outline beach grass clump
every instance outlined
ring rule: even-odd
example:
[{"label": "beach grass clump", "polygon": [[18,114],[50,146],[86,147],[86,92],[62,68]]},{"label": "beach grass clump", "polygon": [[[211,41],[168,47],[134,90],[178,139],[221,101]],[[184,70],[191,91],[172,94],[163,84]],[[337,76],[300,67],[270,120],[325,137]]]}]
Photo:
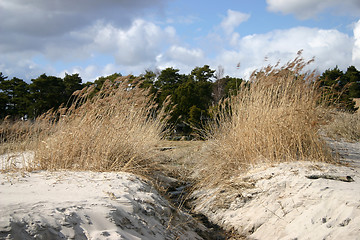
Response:
[{"label": "beach grass clump", "polygon": [[101,90],[94,94],[94,87],[86,88],[75,93],[76,99],[69,108],[63,108],[49,114],[44,119],[52,123],[51,131],[42,134],[35,150],[35,167],[46,170],[57,170],[61,169],[76,170],[107,171],[122,171],[135,172],[141,174],[154,168],[153,154],[155,145],[160,141],[165,131],[165,114],[155,103],[147,90],[139,88],[135,80],[130,81],[128,77],[120,77],[114,82],[107,81]]},{"label": "beach grass clump", "polygon": [[214,120],[210,123],[206,133],[207,143],[206,152],[204,158],[199,165],[201,182],[219,184],[232,177],[245,172],[253,166],[261,164],[271,164],[283,162],[304,160],[325,162],[332,161],[330,152],[318,132],[325,109],[320,105],[321,95],[315,83],[317,77],[314,72],[304,72],[304,68],[310,63],[304,61],[300,55],[295,59],[282,67],[274,66],[269,66],[252,74],[249,81],[243,84],[237,94],[219,104],[214,115]]}]

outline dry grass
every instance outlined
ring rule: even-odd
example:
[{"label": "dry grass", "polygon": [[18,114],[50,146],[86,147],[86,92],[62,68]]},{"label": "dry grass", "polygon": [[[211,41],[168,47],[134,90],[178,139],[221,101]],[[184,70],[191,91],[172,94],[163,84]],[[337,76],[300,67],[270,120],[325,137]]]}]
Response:
[{"label": "dry grass", "polygon": [[147,90],[141,89],[128,81],[127,77],[122,77],[113,82],[106,82],[100,92],[93,94],[93,87],[87,88],[77,92],[76,98],[71,107],[48,113],[35,121],[37,124],[43,123],[49,126],[37,135],[34,149],[35,159],[32,165],[32,169],[57,170],[61,169],[76,170],[107,171],[125,171],[143,174],[155,167],[153,159],[155,153],[154,148],[164,135],[166,117],[162,110],[157,110],[157,106],[153,101]]},{"label": "dry grass", "polygon": [[37,140],[43,131],[47,129],[50,126],[48,122],[39,120],[34,122],[30,121],[15,121],[8,119],[4,119],[0,124],[0,154],[3,154],[16,152],[20,152],[34,149]]},{"label": "dry grass", "polygon": [[[91,98],[86,99],[93,89],[85,89],[78,93],[77,99],[70,108],[60,111],[60,120],[54,124],[56,131],[39,145],[35,153],[35,157],[40,168],[49,170],[62,169],[103,171],[115,171],[119,170],[140,173],[146,172],[153,167],[152,154],[155,146],[161,139],[164,130],[164,111],[156,112],[157,105],[152,101],[147,91],[135,86],[130,87],[127,77],[118,78],[115,83],[107,82],[101,91]],[[81,106],[77,107],[82,100]]]},{"label": "dry grass", "polygon": [[324,131],[328,137],[339,140],[340,139],[342,139],[348,141],[355,142],[360,140],[360,113],[337,112],[333,113],[333,117],[329,123],[323,127]]},{"label": "dry grass", "polygon": [[28,134],[31,128],[31,124],[30,123],[26,121],[27,122],[18,121],[14,122],[8,119],[4,119],[0,124],[0,154],[4,154],[15,150],[16,143],[21,142],[23,142]]},{"label": "dry grass", "polygon": [[258,72],[254,72],[249,83],[243,85],[237,95],[232,97],[219,105],[214,122],[210,124],[206,137],[208,139],[206,153],[203,161],[199,164],[201,181],[207,185],[211,183],[218,184],[241,172],[245,172],[252,166],[258,164],[269,164],[290,161],[306,160],[315,161],[331,161],[332,158],[325,144],[321,139],[318,133],[319,126],[324,109],[318,105],[320,95],[313,83],[316,76],[312,73],[302,74],[303,68],[308,64],[300,57],[280,68],[270,66]]}]

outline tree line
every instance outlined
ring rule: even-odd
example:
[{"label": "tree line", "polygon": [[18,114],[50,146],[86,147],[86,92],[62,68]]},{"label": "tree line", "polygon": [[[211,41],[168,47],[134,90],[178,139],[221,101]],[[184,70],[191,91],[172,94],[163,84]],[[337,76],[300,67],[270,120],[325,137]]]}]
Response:
[{"label": "tree line", "polygon": [[[182,126],[181,131],[187,133],[191,131],[191,126],[196,127],[200,127],[203,122],[210,117],[210,109],[212,105],[229,96],[236,93],[244,81],[244,79],[227,76],[223,76],[224,70],[221,66],[216,70],[211,69],[207,64],[201,67],[196,67],[188,74],[181,74],[179,70],[170,67],[158,72],[147,70],[138,76],[130,76],[130,79],[140,79],[142,88],[150,88],[150,92],[154,94],[156,102],[161,105],[168,96],[170,96],[173,108],[171,115],[170,123],[174,125]],[[119,73],[115,73],[109,76],[101,77],[93,82],[83,83],[79,74],[65,74],[64,78],[55,77],[43,74],[37,78],[31,80],[30,84],[16,77],[9,79],[0,72],[0,119],[7,117],[13,119],[18,119],[22,118],[33,119],[51,109],[55,109],[62,105],[67,105],[74,91],[79,90],[87,86],[95,84],[95,91],[99,91],[106,80],[113,81],[122,75]],[[351,111],[355,111],[355,106],[352,98],[360,98],[360,72],[353,66],[349,66],[345,72],[341,71],[338,67],[326,70],[318,79],[318,83],[325,93],[332,96],[332,104],[341,109]]]},{"label": "tree line", "polygon": [[32,79],[30,85],[23,80],[16,77],[9,79],[0,72],[0,118],[11,117],[12,119],[25,118],[34,118],[44,113],[52,108],[56,109],[62,104],[66,103],[74,91],[78,90],[83,88],[82,80],[78,74],[68,75],[67,73],[64,78],[61,78],[44,74],[35,79]]},{"label": "tree line", "polygon": [[360,98],[360,73],[353,65],[347,68],[346,72],[341,71],[337,66],[335,68],[326,70],[318,79],[319,87],[323,89],[324,93],[328,95],[331,100],[329,104],[333,104],[335,106],[339,109],[352,112],[356,111],[355,103],[352,98]]}]

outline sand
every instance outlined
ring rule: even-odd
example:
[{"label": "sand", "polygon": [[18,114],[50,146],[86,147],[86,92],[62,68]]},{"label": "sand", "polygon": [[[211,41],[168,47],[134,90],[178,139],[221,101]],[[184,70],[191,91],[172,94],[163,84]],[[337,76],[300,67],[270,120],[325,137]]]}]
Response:
[{"label": "sand", "polygon": [[42,171],[38,172],[25,173],[0,174],[0,239],[202,239],[194,231],[198,227],[190,216],[173,207],[149,184],[143,179],[128,173],[111,173],[77,172],[64,171],[60,172],[51,172]]},{"label": "sand", "polygon": [[[347,166],[339,166],[327,164],[306,162],[284,163],[271,167],[255,168],[247,174],[232,180],[230,184],[232,188],[223,188],[203,190],[194,193],[195,201],[195,210],[204,214],[212,221],[229,230],[234,230],[250,239],[360,239],[360,150],[360,143],[332,142],[340,151]],[[346,182],[341,180],[351,180]]]}]

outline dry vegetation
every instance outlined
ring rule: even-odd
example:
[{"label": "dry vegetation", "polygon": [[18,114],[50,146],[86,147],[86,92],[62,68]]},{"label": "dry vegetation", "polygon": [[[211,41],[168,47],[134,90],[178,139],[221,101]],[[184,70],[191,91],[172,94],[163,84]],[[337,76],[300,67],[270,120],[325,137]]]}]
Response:
[{"label": "dry vegetation", "polygon": [[250,84],[244,84],[238,94],[220,104],[216,116],[216,121],[210,124],[207,134],[207,153],[199,165],[200,171],[199,175],[202,182],[207,185],[212,184],[218,185],[254,165],[259,164],[269,164],[282,162],[303,160],[328,162],[333,160],[329,150],[318,134],[319,129],[325,109],[318,105],[321,96],[313,83],[316,77],[313,73],[302,73],[304,68],[308,64],[299,57],[281,68],[270,66],[258,72],[254,72],[251,77]]},{"label": "dry vegetation", "polygon": [[337,112],[334,112],[333,115],[332,119],[329,124],[328,124],[323,127],[324,131],[328,137],[339,140],[352,141],[350,142],[359,141],[360,139],[360,113]]},{"label": "dry vegetation", "polygon": [[39,118],[37,122],[27,121],[14,121],[10,119],[6,118],[0,123],[0,154],[15,152],[20,152],[34,149],[35,145],[41,134],[45,129],[49,129],[50,125],[49,122],[40,120],[43,118]]},{"label": "dry vegetation", "polygon": [[56,170],[60,169],[106,171],[123,171],[143,173],[155,167],[153,159],[154,148],[161,139],[164,132],[165,113],[161,110],[157,112],[157,107],[146,90],[141,89],[137,86],[131,85],[126,77],[122,77],[113,83],[109,82],[105,83],[101,91],[90,97],[93,92],[92,87],[76,92],[76,98],[71,107],[48,113],[35,121],[36,124],[49,125],[38,134],[34,149],[35,157],[32,167],[36,169]]},{"label": "dry vegetation", "polygon": [[[70,107],[47,113],[33,122],[28,121],[12,122],[7,120],[0,124],[0,154],[30,150],[35,152],[35,161],[30,165],[32,169],[56,170],[61,169],[103,171],[127,171],[143,174],[152,169],[156,169],[156,164],[160,163],[168,174],[179,177],[189,178],[194,169],[201,182],[217,184],[241,172],[247,171],[253,165],[303,160],[328,162],[333,160],[329,150],[319,134],[319,130],[324,122],[324,115],[329,111],[319,104],[321,96],[314,82],[317,76],[310,72],[304,73],[304,68],[307,64],[300,56],[282,68],[270,66],[253,74],[249,83],[245,83],[237,95],[220,103],[214,114],[215,119],[208,127],[206,133],[205,151],[200,158],[200,144],[196,144],[196,151],[191,152],[190,147],[179,148],[179,151],[164,151],[159,159],[159,146],[163,146],[165,142],[161,140],[165,131],[166,114],[156,106],[148,92],[133,85],[130,90],[128,77],[119,78],[115,83],[107,82],[101,91],[94,95],[92,87],[77,92],[75,100]],[[342,113],[337,121],[324,127],[330,136],[345,134],[347,139],[359,140],[359,115],[352,115],[351,120],[345,121],[349,115]],[[180,156],[167,156],[168,153]]]},{"label": "dry vegetation", "polygon": [[146,90],[141,89],[136,86],[129,88],[129,81],[125,78],[120,78],[114,83],[107,82],[101,91],[83,103],[77,109],[78,101],[84,100],[93,89],[86,89],[81,91],[73,105],[60,117],[60,121],[56,124],[57,132],[53,134],[38,147],[35,156],[38,163],[42,169],[57,169],[61,168],[68,169],[103,171],[110,171],[119,170],[142,173],[153,167],[153,161],[152,151],[157,143],[161,140],[164,128],[164,111],[156,112],[157,107]]},{"label": "dry vegetation", "polygon": [[[0,127],[0,154],[4,154],[10,152],[18,150],[16,148],[15,150],[15,145],[24,141],[29,133],[29,131],[31,127],[29,122],[24,122],[20,121],[14,122],[8,119],[6,119],[1,122]],[[19,150],[21,149],[20,147]]]}]

